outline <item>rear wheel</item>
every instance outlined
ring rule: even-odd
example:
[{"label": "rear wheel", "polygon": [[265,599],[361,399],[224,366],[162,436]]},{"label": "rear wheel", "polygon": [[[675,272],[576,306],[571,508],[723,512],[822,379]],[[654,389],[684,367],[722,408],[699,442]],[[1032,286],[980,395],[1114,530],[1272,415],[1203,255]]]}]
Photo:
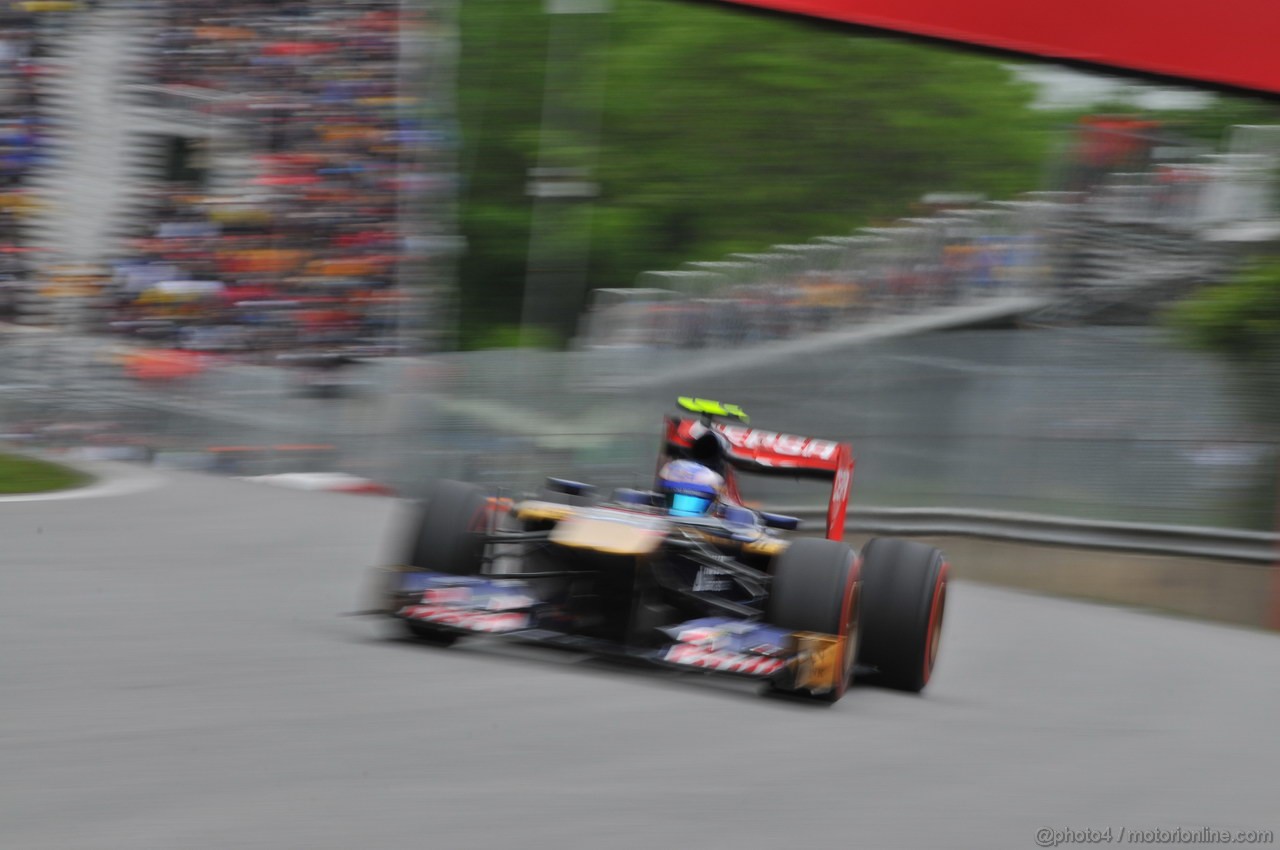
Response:
[{"label": "rear wheel", "polygon": [[936,663],[944,614],[949,566],[942,551],[919,542],[890,538],[874,538],[862,550],[863,612],[860,627],[859,665],[876,668],[867,681],[905,691],[918,692],[928,683]]},{"label": "rear wheel", "polygon": [[857,648],[859,608],[859,568],[854,552],[845,544],[827,539],[801,538],[796,540],[775,560],[772,570],[773,578],[766,615],[768,623],[797,632],[813,632],[842,637],[835,688],[814,696],[832,701],[839,699],[845,692],[852,674]]},{"label": "rear wheel", "polygon": [[[449,480],[439,480],[433,484],[423,501],[407,541],[405,561],[407,566],[455,575],[476,575],[483,567],[484,545],[483,535],[487,528],[493,504],[477,486]],[[457,634],[418,620],[401,620],[406,630],[421,641],[443,646],[451,645],[457,638]]]}]

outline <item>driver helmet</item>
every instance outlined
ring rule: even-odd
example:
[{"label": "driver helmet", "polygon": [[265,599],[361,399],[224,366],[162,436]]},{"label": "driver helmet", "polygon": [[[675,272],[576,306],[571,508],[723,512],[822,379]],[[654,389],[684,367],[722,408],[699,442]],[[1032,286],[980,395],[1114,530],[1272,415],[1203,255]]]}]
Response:
[{"label": "driver helmet", "polygon": [[664,465],[658,474],[658,488],[663,497],[668,515],[678,517],[690,517],[703,516],[709,514],[722,493],[725,483],[723,477],[702,464],[687,460],[673,460]]}]

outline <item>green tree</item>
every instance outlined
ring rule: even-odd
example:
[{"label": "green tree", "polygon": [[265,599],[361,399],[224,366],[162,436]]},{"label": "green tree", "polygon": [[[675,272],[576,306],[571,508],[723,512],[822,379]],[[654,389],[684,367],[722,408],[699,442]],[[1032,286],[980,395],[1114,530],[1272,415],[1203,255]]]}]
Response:
[{"label": "green tree", "polygon": [[1243,516],[1259,517],[1258,528],[1271,528],[1280,496],[1280,485],[1276,473],[1275,457],[1280,440],[1280,256],[1260,258],[1247,266],[1233,280],[1206,288],[1175,306],[1170,315],[1171,323],[1194,345],[1226,357],[1231,364],[1230,383],[1235,390],[1235,403],[1257,428],[1260,438],[1272,444],[1273,462],[1261,464],[1255,471],[1255,482],[1238,506]]},{"label": "green tree", "polygon": [[1171,316],[1174,325],[1183,331],[1189,340],[1203,348],[1228,355],[1239,363],[1258,364],[1270,367],[1280,375],[1280,257],[1267,257],[1251,263],[1231,281],[1204,289],[1196,295],[1176,305]]},{"label": "green tree", "polygon": [[[1280,254],[1256,256],[1228,280],[1205,288],[1174,306],[1167,317],[1191,344],[1229,357],[1236,365],[1240,376],[1260,390],[1262,398],[1280,403]],[[1251,124],[1280,125],[1280,105],[1259,97],[1237,96],[1217,96],[1212,104],[1203,110],[1171,113],[1159,116],[1169,125],[1203,141],[1224,143],[1232,126]],[[1268,407],[1267,416],[1272,418],[1277,412],[1274,403]]]},{"label": "green tree", "polygon": [[[557,221],[563,230],[590,228],[589,286],[628,286],[639,272],[820,235],[846,233],[863,224],[900,217],[926,191],[971,191],[1002,198],[1038,185],[1049,140],[1046,117],[1029,108],[1035,92],[995,59],[901,40],[860,36],[803,22],[669,0],[615,0],[606,35],[577,50],[575,85],[551,89],[552,105],[566,116],[549,136],[541,135],[549,18],[527,2],[488,0],[463,6],[463,51],[460,108],[465,144],[462,224],[471,249],[462,266],[464,337],[484,325],[517,322],[529,251],[530,204],[524,185],[541,149],[544,164],[590,168],[602,191],[594,203],[564,210]],[[603,121],[597,141],[590,116],[598,103]],[[563,251],[577,250],[566,235]]]},{"label": "green tree", "polygon": [[1046,144],[1038,119],[1028,108],[1035,92],[996,62],[954,51],[883,38],[855,37],[802,22],[650,0],[629,0],[618,5],[609,62],[605,133],[601,169],[606,192],[597,226],[605,249],[596,253],[596,279],[627,285],[637,271],[831,233],[845,233],[868,222],[905,215],[908,205],[927,191],[979,191],[999,198],[1035,186]]},{"label": "green tree", "polygon": [[528,247],[530,208],[524,189],[528,168],[532,166],[535,147],[529,138],[539,125],[546,50],[546,18],[537,3],[507,0],[461,3],[461,54],[459,66],[458,114],[462,132],[460,226],[469,247],[460,265],[461,336],[465,344],[481,341],[497,326],[518,322]]}]

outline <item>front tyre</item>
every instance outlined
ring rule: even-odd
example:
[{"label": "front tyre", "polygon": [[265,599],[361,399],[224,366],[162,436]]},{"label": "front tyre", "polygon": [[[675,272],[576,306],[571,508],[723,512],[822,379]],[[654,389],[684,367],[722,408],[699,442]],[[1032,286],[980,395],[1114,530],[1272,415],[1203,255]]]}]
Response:
[{"label": "front tyre", "polygon": [[853,550],[842,542],[815,538],[798,538],[773,563],[770,595],[765,618],[770,624],[796,632],[813,632],[841,637],[836,683],[832,690],[812,695],[831,701],[838,700],[844,693],[851,679],[857,651],[859,604],[859,565]]},{"label": "front tyre", "polygon": [[[483,536],[489,525],[490,513],[497,508],[478,487],[457,481],[439,480],[434,482],[421,504],[405,545],[405,564],[410,567],[455,575],[477,575],[483,568],[485,546]],[[402,619],[401,623],[408,633],[422,642],[447,647],[456,641],[458,634],[421,621]]]},{"label": "front tyre", "polygon": [[867,681],[903,691],[920,692],[928,682],[936,664],[945,607],[949,565],[943,552],[920,542],[889,538],[873,538],[862,549],[862,613],[857,664],[876,669]]},{"label": "front tyre", "polygon": [[480,488],[459,481],[439,480],[434,482],[423,501],[407,540],[405,563],[411,567],[456,575],[475,575],[481,571],[484,552],[483,534],[487,529],[491,504]]},{"label": "front tyre", "polygon": [[400,621],[407,633],[420,642],[440,647],[447,647],[452,645],[459,637],[458,633],[444,630],[421,621],[404,619]]}]

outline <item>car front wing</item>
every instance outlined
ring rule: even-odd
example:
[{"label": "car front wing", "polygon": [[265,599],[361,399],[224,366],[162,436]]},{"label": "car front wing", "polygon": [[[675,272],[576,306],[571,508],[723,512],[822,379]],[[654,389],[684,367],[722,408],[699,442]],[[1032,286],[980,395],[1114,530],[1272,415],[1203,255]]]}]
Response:
[{"label": "car front wing", "polygon": [[563,611],[563,600],[549,595],[537,582],[502,576],[459,576],[420,570],[399,570],[394,603],[384,609],[397,619],[422,622],[445,631],[489,635],[529,642],[554,644],[606,655],[623,655],[672,668],[766,680],[783,690],[804,690],[821,695],[835,689],[842,672],[844,637],[810,632],[795,632],[749,619],[708,617],[661,628],[672,642],[659,648],[627,646],[571,633]]}]

